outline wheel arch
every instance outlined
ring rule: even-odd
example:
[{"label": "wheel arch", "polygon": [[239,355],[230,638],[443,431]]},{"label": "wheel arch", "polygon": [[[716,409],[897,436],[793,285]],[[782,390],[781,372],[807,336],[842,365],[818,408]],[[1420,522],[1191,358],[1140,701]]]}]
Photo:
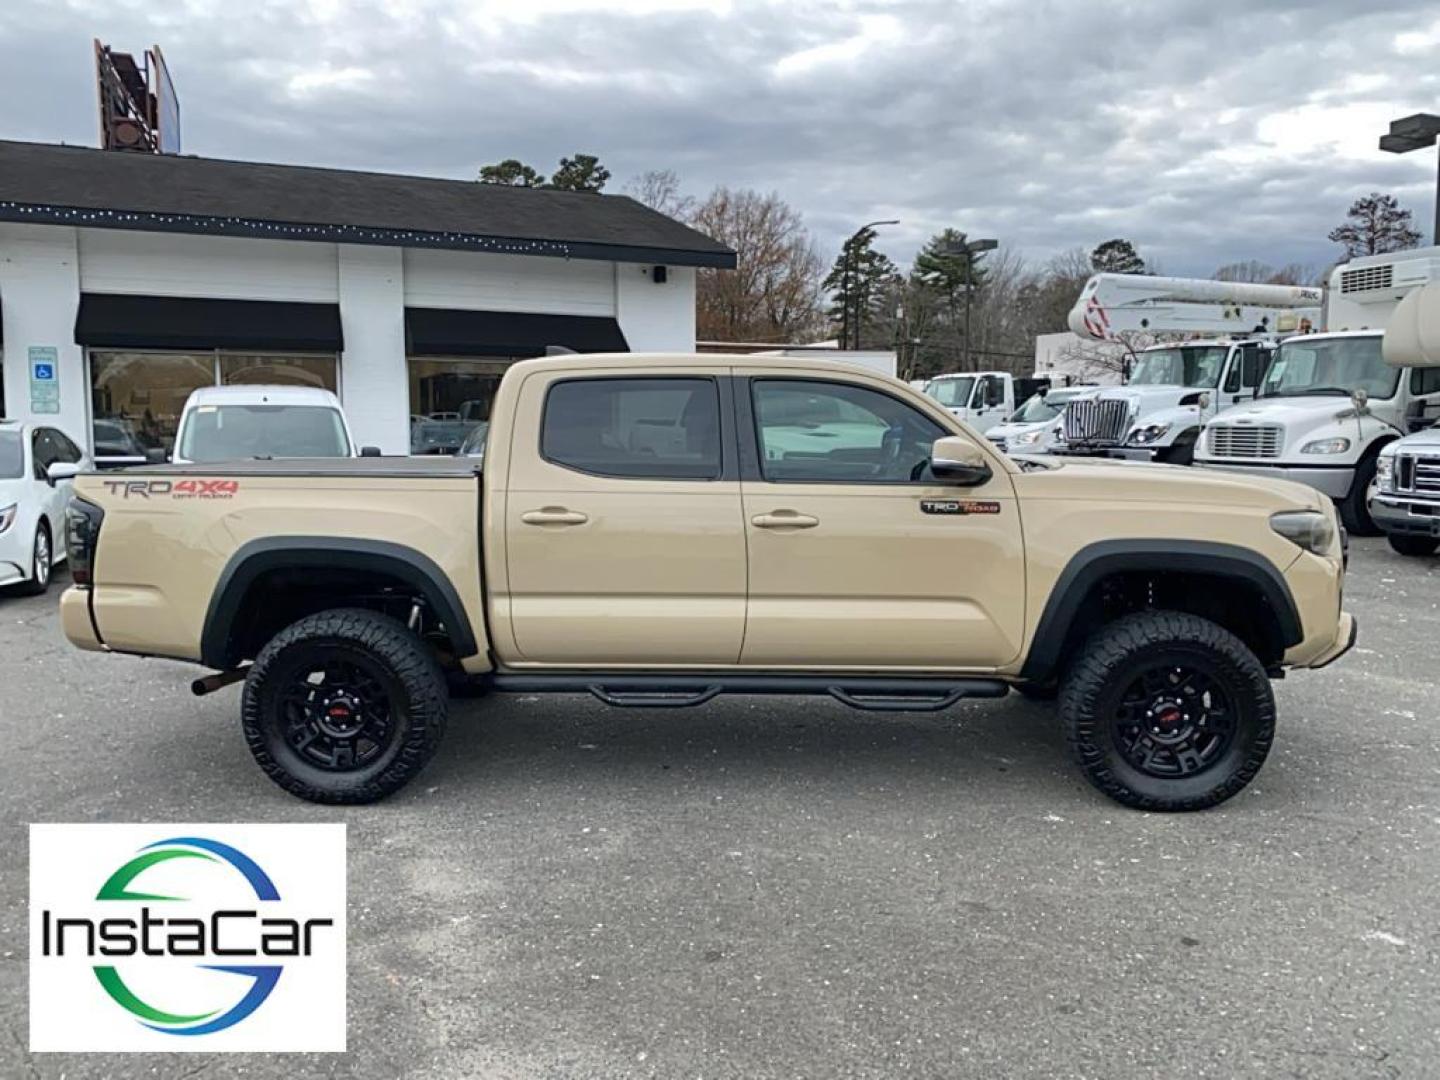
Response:
[{"label": "wheel arch", "polygon": [[[1240,546],[1213,541],[1139,539],[1098,541],[1075,553],[1055,581],[1038,621],[1020,677],[1027,682],[1043,684],[1060,674],[1065,656],[1071,655],[1088,633],[1111,618],[1104,617],[1102,602],[1107,583],[1161,581],[1167,589],[1187,583],[1220,583],[1243,599],[1257,622],[1244,637],[1268,666],[1276,666],[1285,649],[1303,640],[1303,626],[1291,592],[1280,570],[1263,556]],[[1176,608],[1198,614],[1208,614],[1182,602]]]},{"label": "wheel arch", "polygon": [[[481,651],[462,600],[446,573],[424,553],[404,545],[365,538],[286,536],[255,539],[246,543],[233,554],[222,571],[208,605],[201,637],[201,659],[206,665],[222,670],[235,666],[242,658],[243,643],[237,636],[251,591],[273,573],[285,571],[341,572],[398,582],[422,599],[444,625],[458,658],[470,656]],[[346,606],[345,595],[338,595],[330,606]]]}]

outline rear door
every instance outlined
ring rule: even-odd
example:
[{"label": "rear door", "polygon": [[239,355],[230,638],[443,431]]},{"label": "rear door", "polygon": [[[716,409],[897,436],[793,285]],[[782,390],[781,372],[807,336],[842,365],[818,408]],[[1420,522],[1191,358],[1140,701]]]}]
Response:
[{"label": "rear door", "polygon": [[896,395],[884,382],[802,376],[781,370],[736,381],[744,511],[749,547],[750,586],[743,664],[762,667],[817,666],[930,669],[991,669],[1017,658],[1024,624],[1024,564],[1019,514],[1009,473],[997,456],[993,478],[976,488],[941,484],[929,473],[928,460],[933,440],[953,433],[927,412]]},{"label": "rear door", "polygon": [[702,371],[690,375],[631,369],[535,372],[526,377],[518,395],[505,500],[505,562],[510,623],[520,663],[579,666],[736,664],[744,630],[747,567],[733,424],[726,378]]}]

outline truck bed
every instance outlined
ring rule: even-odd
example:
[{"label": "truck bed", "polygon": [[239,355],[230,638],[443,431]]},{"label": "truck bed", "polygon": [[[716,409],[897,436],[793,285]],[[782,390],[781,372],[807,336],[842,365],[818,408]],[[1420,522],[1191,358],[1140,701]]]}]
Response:
[{"label": "truck bed", "polygon": [[165,476],[367,477],[384,478],[410,477],[443,478],[474,476],[481,474],[481,462],[474,458],[443,455],[385,457],[252,459],[217,463],[159,464],[104,471],[105,478],[154,475]]}]

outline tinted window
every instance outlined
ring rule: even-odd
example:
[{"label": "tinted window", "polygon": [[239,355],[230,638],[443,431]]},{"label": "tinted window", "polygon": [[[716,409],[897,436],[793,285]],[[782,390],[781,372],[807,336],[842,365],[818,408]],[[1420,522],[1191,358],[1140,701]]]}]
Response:
[{"label": "tinted window", "polygon": [[1412,369],[1410,379],[1410,394],[1415,395],[1426,395],[1440,393],[1440,367],[1430,367]]},{"label": "tinted window", "polygon": [[546,397],[541,438],[541,455],[552,463],[603,476],[643,479],[717,479],[721,474],[720,411],[715,381],[701,378],[602,378],[569,380],[553,384]]},{"label": "tinted window", "polygon": [[350,450],[340,415],[334,408],[316,406],[253,405],[198,406],[185,422],[178,456],[194,462],[215,462],[259,457],[320,458],[349,456]]},{"label": "tinted window", "polygon": [[763,473],[767,480],[872,483],[899,483],[931,479],[928,465],[933,442],[948,433],[924,414],[886,394],[855,385],[811,380],[756,380],[752,386]]},{"label": "tinted window", "polygon": [[0,479],[14,479],[22,477],[24,461],[23,446],[19,433],[14,431],[0,431]]},{"label": "tinted window", "polygon": [[51,464],[61,460],[58,444],[49,428],[40,428],[35,430],[33,437],[34,475],[39,479],[45,478],[47,469]]},{"label": "tinted window", "polygon": [[51,435],[55,442],[56,451],[59,456],[58,460],[69,463],[77,464],[81,462],[83,454],[79,447],[62,432],[51,428]]}]

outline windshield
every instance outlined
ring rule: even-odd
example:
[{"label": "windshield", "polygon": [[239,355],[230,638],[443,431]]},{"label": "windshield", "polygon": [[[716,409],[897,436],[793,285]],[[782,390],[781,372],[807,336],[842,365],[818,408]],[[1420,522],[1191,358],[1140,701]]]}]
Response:
[{"label": "windshield", "polygon": [[941,404],[947,407],[964,407],[968,404],[974,381],[973,377],[954,378],[933,380],[926,388],[925,393]]},{"label": "windshield", "polygon": [[1047,394],[1037,394],[1028,399],[1010,418],[1011,423],[1036,423],[1051,420],[1058,416],[1066,404],[1076,396],[1075,392],[1059,391],[1052,391]]},{"label": "windshield", "polygon": [[1401,369],[1386,366],[1382,356],[1380,335],[1364,337],[1294,340],[1283,343],[1264,380],[1260,396],[1350,396],[1355,389],[1364,389],[1370,398],[1383,399],[1393,397],[1397,388]]},{"label": "windshield", "polygon": [[1128,385],[1171,385],[1202,388],[1217,387],[1228,349],[1222,346],[1201,346],[1197,347],[1181,347],[1147,350],[1139,355]]},{"label": "windshield", "polygon": [[22,441],[18,432],[0,432],[0,479],[13,479],[22,477],[24,461]]},{"label": "windshield", "polygon": [[201,406],[185,421],[178,456],[188,461],[213,462],[260,457],[350,457],[350,448],[340,414],[336,409],[320,406],[253,405],[223,405],[219,406]]}]

